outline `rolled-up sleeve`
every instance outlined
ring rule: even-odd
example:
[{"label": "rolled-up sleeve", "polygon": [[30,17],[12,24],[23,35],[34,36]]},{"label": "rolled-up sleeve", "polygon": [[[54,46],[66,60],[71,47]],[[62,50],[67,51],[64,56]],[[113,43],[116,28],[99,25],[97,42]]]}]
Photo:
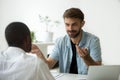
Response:
[{"label": "rolled-up sleeve", "polygon": [[91,41],[90,50],[90,56],[96,61],[102,61],[101,54],[101,50],[100,41],[98,37],[94,37]]},{"label": "rolled-up sleeve", "polygon": [[59,41],[61,40],[57,39],[55,42],[54,48],[53,48],[52,52],[51,52],[49,57],[58,61],[59,59]]}]

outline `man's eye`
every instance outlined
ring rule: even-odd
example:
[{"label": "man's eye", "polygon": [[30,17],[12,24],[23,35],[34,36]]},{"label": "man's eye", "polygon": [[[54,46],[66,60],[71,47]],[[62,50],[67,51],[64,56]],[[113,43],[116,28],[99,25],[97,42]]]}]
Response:
[{"label": "man's eye", "polygon": [[69,24],[66,24],[66,26],[69,26]]}]

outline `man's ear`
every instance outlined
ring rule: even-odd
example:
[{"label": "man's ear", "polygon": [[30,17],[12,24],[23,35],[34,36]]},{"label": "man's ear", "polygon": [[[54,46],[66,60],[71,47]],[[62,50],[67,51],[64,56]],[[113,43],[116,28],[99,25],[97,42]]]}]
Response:
[{"label": "man's ear", "polygon": [[84,19],[81,23],[81,27],[83,27],[85,23]]}]

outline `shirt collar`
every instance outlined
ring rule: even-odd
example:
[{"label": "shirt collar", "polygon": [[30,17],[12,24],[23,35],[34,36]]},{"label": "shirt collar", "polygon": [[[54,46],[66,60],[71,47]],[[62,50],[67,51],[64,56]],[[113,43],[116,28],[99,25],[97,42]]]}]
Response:
[{"label": "shirt collar", "polygon": [[81,46],[85,44],[86,40],[85,37],[86,39],[85,33],[82,29],[82,37],[80,43],[79,41],[79,46]]},{"label": "shirt collar", "polygon": [[[79,41],[79,46],[83,46],[81,45],[85,44],[85,40],[86,36],[85,38],[85,33],[82,29],[82,37],[80,43]],[[67,36],[67,46],[70,47],[71,45],[70,38],[68,34]]]}]

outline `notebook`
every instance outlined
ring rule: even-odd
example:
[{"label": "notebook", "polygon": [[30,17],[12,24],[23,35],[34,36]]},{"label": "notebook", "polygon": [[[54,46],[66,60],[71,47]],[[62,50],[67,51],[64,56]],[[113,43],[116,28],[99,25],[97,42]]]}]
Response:
[{"label": "notebook", "polygon": [[120,73],[120,65],[103,65],[101,66],[89,66],[88,73],[87,80],[119,80],[118,77],[119,79]]}]

